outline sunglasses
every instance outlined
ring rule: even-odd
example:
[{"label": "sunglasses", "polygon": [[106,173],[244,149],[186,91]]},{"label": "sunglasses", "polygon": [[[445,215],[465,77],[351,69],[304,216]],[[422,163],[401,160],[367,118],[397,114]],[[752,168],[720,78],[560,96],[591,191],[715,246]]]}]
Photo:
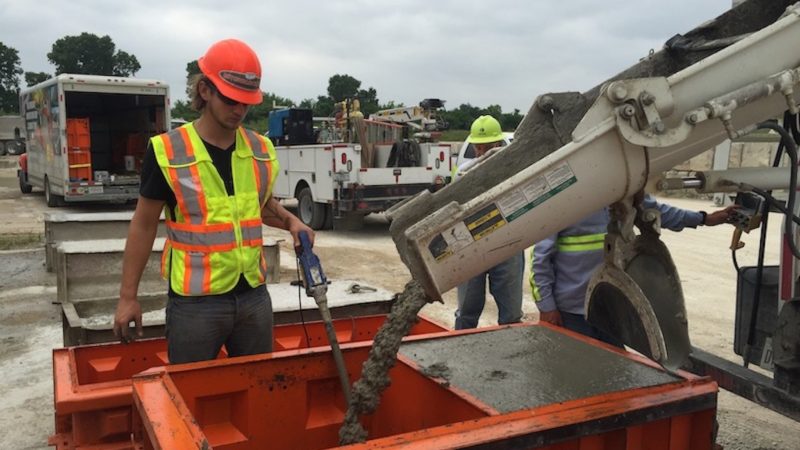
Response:
[{"label": "sunglasses", "polygon": [[229,106],[236,106],[240,104],[246,107],[250,106],[236,100],[230,98],[222,94],[214,84],[209,81],[205,81],[207,85],[222,102]]}]

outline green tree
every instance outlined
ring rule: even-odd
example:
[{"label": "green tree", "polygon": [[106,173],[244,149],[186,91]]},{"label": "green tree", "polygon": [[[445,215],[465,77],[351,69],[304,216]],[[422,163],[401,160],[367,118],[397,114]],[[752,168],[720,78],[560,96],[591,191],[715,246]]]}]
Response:
[{"label": "green tree", "polygon": [[171,110],[171,115],[173,119],[180,118],[189,121],[193,121],[199,117],[199,112],[192,109],[189,101],[177,100],[174,104]]},{"label": "green tree", "polygon": [[0,112],[11,113],[17,113],[19,109],[19,102],[18,97],[20,77],[23,72],[17,49],[7,46],[0,42]]},{"label": "green tree", "polygon": [[371,87],[366,90],[362,89],[358,91],[357,97],[360,103],[360,109],[364,116],[365,117],[369,117],[370,114],[377,112],[380,108],[376,90]]},{"label": "green tree", "polygon": [[318,96],[316,101],[313,106],[313,112],[314,116],[321,117],[328,117],[333,115],[334,107],[334,102],[330,97],[326,96]]},{"label": "green tree", "polygon": [[108,35],[101,37],[85,32],[77,36],[66,36],[59,39],[53,44],[51,51],[47,55],[48,59],[56,68],[55,74],[68,73],[122,76],[133,76],[141,67],[135,56],[123,51],[116,51],[116,46]]},{"label": "green tree", "polygon": [[194,75],[201,73],[197,60],[193,60],[186,64],[186,87],[185,89],[187,97],[191,97],[190,81]]},{"label": "green tree", "polygon": [[340,102],[347,98],[355,98],[357,95],[362,82],[349,75],[344,74],[344,75],[337,74],[329,77],[328,92],[328,96],[335,102]]},{"label": "green tree", "polygon": [[25,72],[24,76],[26,84],[29,87],[50,79],[52,77],[50,74],[43,72]]},{"label": "green tree", "polygon": [[113,56],[113,71],[112,75],[125,77],[133,75],[141,69],[141,67],[136,57],[119,49]]},{"label": "green tree", "polygon": [[508,131],[514,131],[522,120],[524,116],[521,114],[519,109],[514,109],[514,113],[503,113],[500,119],[501,126],[503,130]]}]

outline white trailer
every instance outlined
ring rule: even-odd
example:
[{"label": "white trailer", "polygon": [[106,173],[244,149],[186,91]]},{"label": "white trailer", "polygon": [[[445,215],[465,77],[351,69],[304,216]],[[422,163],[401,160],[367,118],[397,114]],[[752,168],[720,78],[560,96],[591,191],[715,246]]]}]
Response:
[{"label": "white trailer", "polygon": [[362,164],[362,148],[361,144],[328,143],[276,147],[277,155],[281,168],[273,192],[274,197],[280,199],[296,198],[298,202],[298,215],[303,222],[315,229],[330,228],[336,223],[337,227],[358,228],[366,214],[383,211],[405,199],[427,189],[435,190],[444,184],[453,166],[450,144],[428,143],[419,144],[419,151],[416,165],[412,167],[395,167],[398,158],[391,159],[392,145],[376,145],[369,166]]},{"label": "white trailer", "polygon": [[[136,199],[139,191],[141,162],[149,137],[170,129],[169,86],[163,81],[107,76],[62,74],[20,92],[20,110],[24,119],[28,150],[20,159],[19,179],[21,192],[28,193],[34,186],[44,190],[48,206],[60,206],[67,202],[124,201]],[[77,121],[81,130],[72,127]]]}]

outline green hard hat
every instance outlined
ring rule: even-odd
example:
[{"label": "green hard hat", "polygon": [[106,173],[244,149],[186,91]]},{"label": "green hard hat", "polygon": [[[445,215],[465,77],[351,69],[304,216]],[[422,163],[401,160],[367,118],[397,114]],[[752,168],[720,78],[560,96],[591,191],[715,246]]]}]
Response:
[{"label": "green hard hat", "polygon": [[495,118],[489,115],[483,115],[478,118],[472,123],[470,133],[467,139],[468,143],[481,144],[495,142],[504,140],[500,124]]}]

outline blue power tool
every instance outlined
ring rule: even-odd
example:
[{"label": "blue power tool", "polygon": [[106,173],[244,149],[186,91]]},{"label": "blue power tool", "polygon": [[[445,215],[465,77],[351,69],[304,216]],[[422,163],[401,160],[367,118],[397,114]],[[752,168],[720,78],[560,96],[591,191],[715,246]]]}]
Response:
[{"label": "blue power tool", "polygon": [[327,302],[327,279],[324,274],[319,258],[313,253],[310,238],[306,232],[299,232],[300,246],[295,248],[298,263],[301,268],[301,274],[303,283],[307,296],[314,298],[323,320],[346,401],[349,406],[350,398],[350,386],[346,368],[333,325]]}]

